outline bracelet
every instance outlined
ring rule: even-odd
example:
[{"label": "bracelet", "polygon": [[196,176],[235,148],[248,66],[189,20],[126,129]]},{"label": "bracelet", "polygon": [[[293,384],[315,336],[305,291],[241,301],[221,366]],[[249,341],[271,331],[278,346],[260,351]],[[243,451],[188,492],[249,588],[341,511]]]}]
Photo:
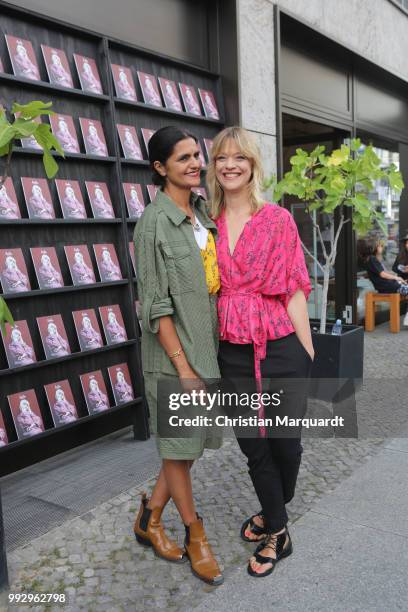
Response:
[{"label": "bracelet", "polygon": [[178,350],[173,353],[168,355],[170,359],[176,358],[180,356],[183,351],[183,349],[181,346]]}]

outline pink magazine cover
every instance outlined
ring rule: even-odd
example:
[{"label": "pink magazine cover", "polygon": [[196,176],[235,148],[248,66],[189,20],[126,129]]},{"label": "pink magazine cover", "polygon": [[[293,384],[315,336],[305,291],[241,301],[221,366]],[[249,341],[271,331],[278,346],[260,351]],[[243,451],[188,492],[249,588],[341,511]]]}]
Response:
[{"label": "pink magazine cover", "polygon": [[80,375],[80,379],[82,388],[89,414],[97,414],[110,408],[108,394],[102,372],[100,370],[91,372]]},{"label": "pink magazine cover", "polygon": [[78,417],[76,406],[70,384],[68,380],[63,380],[61,381],[44,385],[45,390],[52,417],[55,427],[57,427],[76,421]]},{"label": "pink magazine cover", "polygon": [[94,219],[111,219],[115,218],[115,214],[113,208],[108,188],[106,183],[86,181],[85,184]]},{"label": "pink magazine cover", "polygon": [[194,87],[183,83],[179,83],[179,86],[185,109],[186,112],[197,116],[201,116],[202,115],[196,92]]},{"label": "pink magazine cover", "polygon": [[151,185],[147,185],[147,190],[149,198],[149,201],[152,202],[156,196],[158,189],[159,191],[159,186],[150,184]]},{"label": "pink magazine cover", "polygon": [[141,185],[133,183],[123,183],[123,188],[128,211],[129,218],[134,218],[136,219],[140,217],[144,210],[145,206]]},{"label": "pink magazine cover", "polygon": [[90,155],[94,155],[102,157],[108,157],[108,151],[102,125],[100,121],[86,118],[79,118],[80,125],[86,153]]},{"label": "pink magazine cover", "polygon": [[0,328],[1,333],[9,366],[11,368],[15,368],[29,365],[37,361],[28,325],[26,320],[19,321],[15,321],[14,327],[7,323],[5,325],[5,332]]},{"label": "pink magazine cover", "polygon": [[211,151],[213,143],[213,139],[209,139],[205,138],[203,140],[206,154],[208,162],[210,161]]},{"label": "pink magazine cover", "polygon": [[204,111],[205,116],[212,119],[219,120],[220,117],[216,101],[213,92],[199,88],[198,90],[201,101]]},{"label": "pink magazine cover", "polygon": [[81,351],[91,350],[103,347],[103,343],[99,325],[94,308],[86,310],[80,310],[72,312],[75,327]]},{"label": "pink magazine cover", "polygon": [[80,149],[77,137],[75,126],[72,118],[70,115],[56,114],[49,117],[53,134],[58,140],[64,152],[77,154],[80,153]]},{"label": "pink magazine cover", "polygon": [[75,180],[55,179],[56,186],[59,200],[64,219],[86,219],[87,217],[86,211],[80,187],[79,182]]},{"label": "pink magazine cover", "polygon": [[30,389],[25,391],[16,393],[7,396],[10,408],[17,434],[18,439],[25,439],[44,432],[44,426],[37,398],[34,389]]},{"label": "pink magazine cover", "polygon": [[158,87],[156,77],[150,74],[140,71],[137,72],[137,73],[143,97],[145,104],[161,107],[162,104]]},{"label": "pink magazine cover", "polygon": [[130,243],[129,241],[129,253],[132,264],[132,267],[133,271],[135,277],[136,275],[136,268],[135,257],[134,244],[132,240]]},{"label": "pink magazine cover", "polygon": [[131,69],[120,65],[115,64],[111,64],[113,79],[116,93],[116,97],[131,101],[137,101],[136,91],[132,74]]},{"label": "pink magazine cover", "polygon": [[126,342],[128,338],[119,304],[107,306],[99,307],[99,311],[103,327],[106,340],[108,345],[117,344],[122,342]]},{"label": "pink magazine cover", "polygon": [[47,180],[42,178],[38,178],[22,177],[21,180],[25,201],[27,207],[29,218],[40,219],[55,219],[55,212]]},{"label": "pink magazine cover", "polygon": [[197,144],[198,147],[200,152],[199,158],[201,163],[202,168],[205,168],[207,164],[206,161],[200,141],[198,141]]},{"label": "pink magazine cover", "polygon": [[197,194],[204,198],[206,201],[208,198],[207,193],[205,188],[201,187],[195,187],[197,188],[192,188],[192,191]]},{"label": "pink magazine cover", "polygon": [[87,245],[71,245],[69,246],[64,246],[64,249],[73,283],[76,286],[96,283],[96,280],[92,264]]},{"label": "pink magazine cover", "polygon": [[36,247],[30,249],[32,259],[39,287],[41,290],[59,288],[64,286],[64,283],[55,247]]},{"label": "pink magazine cover", "polygon": [[151,129],[147,128],[141,128],[142,135],[147,155],[148,158],[148,145],[151,138],[155,132],[156,130]]},{"label": "pink magazine cover", "polygon": [[6,34],[5,37],[9,53],[14,75],[16,76],[38,81],[40,80],[40,74],[32,43],[28,40]]},{"label": "pink magazine cover", "polygon": [[113,244],[94,244],[93,246],[101,281],[102,282],[109,282],[121,280],[123,278],[115,248]]},{"label": "pink magazine cover", "polygon": [[42,44],[41,47],[45,65],[50,83],[60,86],[70,88],[74,88],[72,77],[67,57],[64,51],[60,49],[56,49]]},{"label": "pink magazine cover", "polygon": [[174,81],[159,77],[158,79],[160,87],[166,108],[176,111],[181,112],[183,111],[177,87]]},{"label": "pink magazine cover", "polygon": [[2,413],[0,411],[0,447],[5,447],[8,443],[9,442],[5,425]]},{"label": "pink magazine cover", "polygon": [[134,126],[123,125],[121,124],[117,124],[117,128],[123,152],[124,157],[127,159],[142,160],[143,158],[138,137]]},{"label": "pink magazine cover", "polygon": [[31,287],[22,251],[19,247],[18,249],[0,249],[0,279],[4,293],[18,293],[30,291]]},{"label": "pink magazine cover", "polygon": [[71,354],[70,348],[66,332],[62,318],[60,314],[49,316],[37,317],[37,323],[45,354],[46,359],[52,359],[65,356]]},{"label": "pink magazine cover", "polygon": [[108,368],[108,373],[116,405],[124,404],[134,399],[134,394],[129,371],[128,366],[125,362],[121,364],[115,365]]},{"label": "pink magazine cover", "polygon": [[4,184],[0,188],[0,220],[21,219],[21,213],[15,191],[13,182],[11,177],[6,177]]},{"label": "pink magazine cover", "polygon": [[82,90],[88,92],[98,94],[102,94],[103,90],[97,66],[95,60],[78,54],[73,54],[75,64]]}]

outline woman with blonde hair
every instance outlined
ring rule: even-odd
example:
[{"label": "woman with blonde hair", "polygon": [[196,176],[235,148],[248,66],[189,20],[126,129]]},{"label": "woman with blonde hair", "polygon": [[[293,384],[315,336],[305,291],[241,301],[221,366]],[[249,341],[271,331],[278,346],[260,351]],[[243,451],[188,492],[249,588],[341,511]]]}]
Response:
[{"label": "woman with blonde hair", "polygon": [[306,385],[290,384],[285,379],[308,379],[314,354],[306,302],[310,289],[310,283],[296,225],[292,216],[285,208],[265,202],[262,193],[263,175],[259,151],[251,135],[241,127],[231,127],[223,130],[214,140],[207,175],[212,216],[218,228],[217,253],[221,284],[218,303],[220,338],[219,364],[223,379],[235,379],[239,387],[244,379],[250,380],[251,389],[258,392],[266,391],[265,378],[271,386],[278,378],[283,400],[279,408],[261,404],[258,414],[259,428],[235,431],[240,448],[247,458],[250,475],[262,509],[242,524],[241,537],[246,541],[257,541],[258,545],[248,564],[248,571],[251,576],[262,577],[270,574],[279,560],[292,553],[292,545],[286,524],[288,520],[285,506],[293,497],[302,454],[299,431],[273,436],[272,430],[264,428],[261,418],[273,416],[283,410],[288,416],[303,416],[306,405]]}]

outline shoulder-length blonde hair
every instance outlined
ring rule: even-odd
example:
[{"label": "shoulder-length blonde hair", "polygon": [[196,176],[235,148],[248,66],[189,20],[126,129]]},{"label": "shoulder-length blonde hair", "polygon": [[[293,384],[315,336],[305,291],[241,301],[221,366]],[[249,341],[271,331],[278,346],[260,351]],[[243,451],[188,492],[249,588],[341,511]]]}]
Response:
[{"label": "shoulder-length blonde hair", "polygon": [[217,157],[225,147],[227,141],[230,139],[234,141],[243,155],[250,161],[252,170],[251,178],[248,184],[248,195],[253,213],[257,212],[264,205],[265,201],[262,195],[263,171],[261,160],[260,152],[253,136],[246,130],[238,126],[234,126],[223,129],[214,139],[210,155],[210,159],[207,169],[207,184],[210,195],[209,203],[211,216],[215,219],[219,217],[224,207],[224,192],[216,177],[215,170],[215,165]]}]

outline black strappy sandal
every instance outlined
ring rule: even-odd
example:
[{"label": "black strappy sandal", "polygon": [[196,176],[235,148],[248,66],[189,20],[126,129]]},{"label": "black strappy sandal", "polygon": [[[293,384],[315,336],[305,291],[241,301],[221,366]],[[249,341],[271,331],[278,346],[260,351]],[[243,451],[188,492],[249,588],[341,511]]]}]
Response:
[{"label": "black strappy sandal", "polygon": [[[257,577],[266,577],[272,573],[277,563],[282,559],[289,556],[293,551],[292,542],[287,528],[285,526],[285,531],[278,535],[274,534],[268,534],[262,542],[262,543],[258,545],[254,553],[255,560],[261,565],[268,564],[272,564],[272,566],[263,572],[257,572],[252,569],[250,562],[249,561],[247,569],[250,576]],[[277,558],[268,557],[258,554],[267,547],[273,547]],[[287,536],[288,540],[286,546],[285,545]]]},{"label": "black strappy sandal", "polygon": [[[261,511],[256,514],[245,520],[241,527],[240,536],[243,541],[248,542],[257,542],[261,541],[265,537],[267,533],[265,527],[260,527],[252,520],[257,516],[263,519],[264,517],[263,512]],[[251,539],[245,536],[245,532],[248,528],[249,527],[253,535],[258,537],[255,539]]]}]

